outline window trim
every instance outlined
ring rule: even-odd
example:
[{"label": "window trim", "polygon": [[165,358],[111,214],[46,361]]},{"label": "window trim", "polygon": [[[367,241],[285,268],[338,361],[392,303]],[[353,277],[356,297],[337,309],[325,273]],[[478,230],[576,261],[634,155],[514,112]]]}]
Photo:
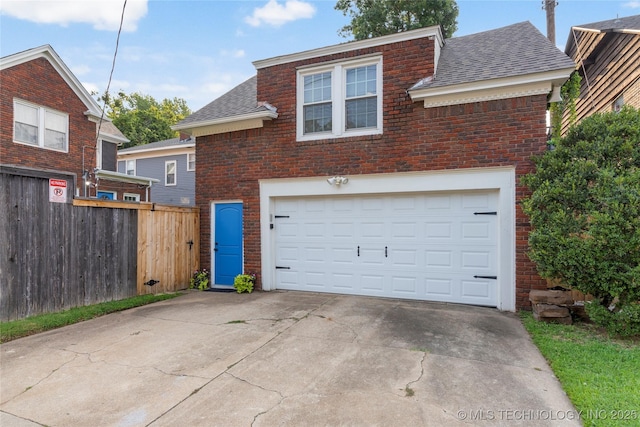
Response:
[{"label": "window trim", "polygon": [[[195,158],[196,154],[195,152],[193,153],[187,153],[187,171],[195,171],[196,169],[196,160]],[[193,162],[193,168],[190,168],[190,163],[191,163],[190,159],[190,155],[194,157]]]},{"label": "window trim", "polygon": [[[165,181],[165,186],[176,186],[177,184],[177,161],[175,160],[168,160],[170,161],[165,161],[165,167],[164,171]],[[174,171],[173,176],[174,174],[174,182],[169,184],[167,179],[169,175],[167,172],[169,172],[167,168],[169,164],[173,164],[174,166]]]},{"label": "window trim", "polygon": [[[130,176],[136,176],[137,164],[136,159],[127,159],[125,160],[124,161],[124,173]],[[128,166],[129,162],[133,162],[133,174],[129,174],[129,170]]]},{"label": "window trim", "polygon": [[[308,141],[357,136],[383,134],[383,63],[382,56],[368,57],[349,61],[333,62],[327,64],[302,68],[297,71],[296,106],[296,141]],[[377,127],[373,128],[366,128],[346,129],[346,74],[348,69],[363,67],[376,64]],[[331,90],[332,120],[332,132],[320,132],[309,134],[304,134],[304,77],[330,71],[331,72],[332,86]]]},{"label": "window trim", "polygon": [[[18,98],[13,98],[13,105],[12,138],[14,143],[20,144],[32,147],[65,153],[69,153],[69,132],[70,128],[69,121],[69,114],[40,105],[35,104]],[[16,139],[16,116],[15,111],[18,104],[38,110],[38,126],[37,143],[34,144],[22,141]],[[66,125],[64,147],[63,149],[49,147],[45,145],[46,119],[46,113],[50,113],[63,117]]]}]

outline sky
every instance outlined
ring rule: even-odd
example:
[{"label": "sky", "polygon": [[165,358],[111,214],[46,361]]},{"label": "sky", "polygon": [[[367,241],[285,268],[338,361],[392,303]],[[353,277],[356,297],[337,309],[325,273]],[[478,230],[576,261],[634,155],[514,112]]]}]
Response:
[{"label": "sky", "polygon": [[[154,97],[158,101],[177,97],[185,100],[192,111],[196,111],[257,73],[253,61],[339,44],[349,40],[338,34],[339,29],[349,23],[349,18],[334,9],[335,0],[127,0],[123,15],[123,0],[1,0],[0,5],[0,53],[2,57],[47,44],[51,46],[89,92],[104,93],[109,83],[121,18],[124,16],[110,88],[111,94],[137,92]],[[459,11],[457,37],[502,27],[528,20],[546,36],[546,15],[541,0],[457,0]],[[559,0],[556,9],[556,45],[563,51],[572,26],[640,14],[640,0]]]}]

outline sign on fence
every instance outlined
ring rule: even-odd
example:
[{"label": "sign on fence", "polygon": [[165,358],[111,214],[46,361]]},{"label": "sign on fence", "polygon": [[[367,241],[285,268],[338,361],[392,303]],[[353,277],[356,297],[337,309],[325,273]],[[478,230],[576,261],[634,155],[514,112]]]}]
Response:
[{"label": "sign on fence", "polygon": [[67,203],[67,181],[59,179],[49,179],[49,201],[56,203]]}]

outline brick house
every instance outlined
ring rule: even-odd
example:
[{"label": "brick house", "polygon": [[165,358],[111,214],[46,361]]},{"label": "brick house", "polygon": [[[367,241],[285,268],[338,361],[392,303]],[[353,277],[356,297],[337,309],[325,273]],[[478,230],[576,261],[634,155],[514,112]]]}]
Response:
[{"label": "brick house", "polygon": [[483,33],[444,40],[439,26],[331,46],[253,62],[258,74],[178,123],[173,129],[196,136],[196,203],[201,213],[201,264],[211,270],[213,284],[229,286],[237,272],[256,273],[262,290],[287,289],[474,304],[512,310],[529,305],[528,291],[545,286],[526,254],[529,225],[518,204],[526,192],[519,179],[534,168],[530,157],[546,150],[545,120],[548,95],[568,78],[575,64],[527,21]]},{"label": "brick house", "polygon": [[[592,114],[600,112],[619,111],[625,104],[640,109],[640,14],[586,24],[571,27],[564,52],[576,62],[576,70],[581,76],[580,96],[576,101],[576,123]],[[563,118],[563,134],[567,131],[571,123],[568,111]]]},{"label": "brick house", "polygon": [[149,188],[155,180],[144,177],[132,177],[117,173],[117,146],[129,140],[103,115],[100,107],[64,63],[51,46],[45,45],[0,58],[0,111],[2,118],[0,125],[0,163],[10,165],[63,172],[69,172],[75,175],[75,195],[80,196],[142,201],[148,200]]}]

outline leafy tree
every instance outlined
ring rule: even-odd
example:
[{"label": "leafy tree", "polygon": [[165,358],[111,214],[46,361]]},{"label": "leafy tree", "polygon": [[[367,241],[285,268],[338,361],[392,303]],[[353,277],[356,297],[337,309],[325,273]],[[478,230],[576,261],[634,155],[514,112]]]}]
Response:
[{"label": "leafy tree", "polygon": [[524,212],[530,217],[532,228],[529,238],[529,257],[535,262],[541,277],[557,279],[572,288],[595,297],[597,301],[588,305],[587,310],[592,320],[614,333],[627,335],[640,334],[640,111],[627,106],[619,113],[612,112],[592,115],[570,129],[566,137],[556,140],[556,149],[547,152],[536,161],[536,172],[523,177],[523,183],[532,190],[532,195],[523,201]]},{"label": "leafy tree", "polygon": [[107,115],[113,122],[130,141],[124,148],[173,138],[179,136],[177,132],[172,131],[170,127],[192,113],[185,100],[180,98],[164,99],[159,103],[151,96],[138,93],[127,94],[121,91],[116,97],[112,97],[107,94],[101,97],[107,108]]},{"label": "leafy tree", "polygon": [[457,29],[457,18],[459,11],[455,0],[338,0],[334,9],[341,11],[343,15],[351,17],[351,23],[339,30],[339,34],[347,39],[352,34],[355,40],[360,40],[415,29],[441,24],[445,38],[450,38]]}]

